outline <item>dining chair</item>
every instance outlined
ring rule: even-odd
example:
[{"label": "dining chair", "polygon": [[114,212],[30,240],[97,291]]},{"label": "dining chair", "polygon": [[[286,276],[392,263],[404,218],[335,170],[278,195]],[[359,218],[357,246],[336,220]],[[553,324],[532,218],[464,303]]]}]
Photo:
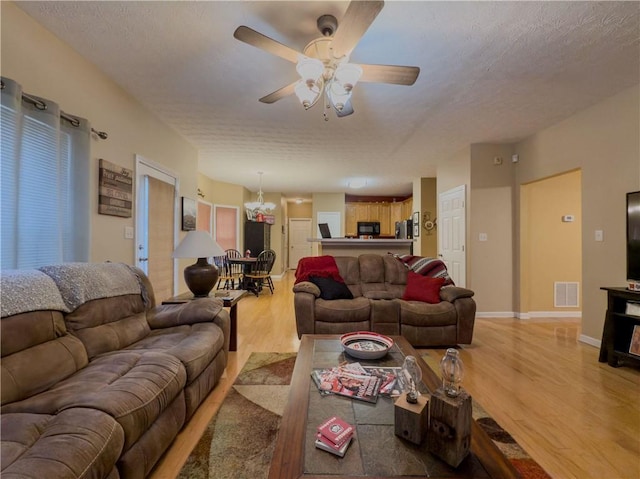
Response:
[{"label": "dining chair", "polygon": [[220,274],[217,289],[236,289],[236,281],[239,289],[242,282],[243,266],[239,264],[229,262],[229,258],[238,258],[242,257],[241,253],[237,250],[233,249],[227,249],[223,257],[223,264],[222,268],[219,268]]},{"label": "dining chair", "polygon": [[271,270],[274,264],[276,258],[276,254],[274,250],[263,250],[258,256],[255,264],[250,273],[246,274],[247,278],[253,281],[256,285],[255,294],[258,295],[261,290],[264,283],[266,283],[269,288],[271,293],[273,294],[274,286],[271,276]]}]

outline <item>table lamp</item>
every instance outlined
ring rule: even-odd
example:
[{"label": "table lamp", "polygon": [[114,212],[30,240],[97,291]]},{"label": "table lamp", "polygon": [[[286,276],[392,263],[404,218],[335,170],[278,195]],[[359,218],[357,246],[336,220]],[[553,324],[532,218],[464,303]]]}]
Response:
[{"label": "table lamp", "polygon": [[197,258],[197,262],[184,268],[184,279],[188,287],[195,297],[206,297],[213,288],[217,281],[219,276],[218,270],[216,266],[208,263],[207,257],[218,256],[224,256],[226,253],[222,248],[211,236],[208,232],[202,231],[190,231],[182,240],[173,253],[172,258]]}]

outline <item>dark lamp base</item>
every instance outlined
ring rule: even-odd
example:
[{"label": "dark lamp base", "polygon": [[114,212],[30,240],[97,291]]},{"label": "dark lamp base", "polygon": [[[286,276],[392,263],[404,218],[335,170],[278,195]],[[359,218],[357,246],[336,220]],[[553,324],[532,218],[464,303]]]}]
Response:
[{"label": "dark lamp base", "polygon": [[206,258],[198,258],[197,262],[189,266],[184,269],[184,278],[189,290],[193,293],[195,297],[207,297],[215,285],[218,280],[219,275],[217,267],[214,265],[209,264]]}]

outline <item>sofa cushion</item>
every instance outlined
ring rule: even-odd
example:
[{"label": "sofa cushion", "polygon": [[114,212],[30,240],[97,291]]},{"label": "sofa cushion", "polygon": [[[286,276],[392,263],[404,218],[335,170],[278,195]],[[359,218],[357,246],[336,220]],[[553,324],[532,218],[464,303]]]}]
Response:
[{"label": "sofa cushion", "polygon": [[379,300],[388,300],[398,298],[394,293],[390,291],[372,290],[373,291],[368,291],[363,294],[364,297],[368,299]]},{"label": "sofa cushion", "polygon": [[154,421],[182,390],[186,382],[186,370],[178,359],[168,354],[154,352],[122,351],[112,353],[96,358],[84,368],[65,380],[58,382],[48,390],[23,400],[2,406],[1,413],[26,412],[49,414],[76,407],[81,407],[97,409],[107,413],[119,422],[125,433],[125,451],[154,423]]},{"label": "sofa cushion", "polygon": [[3,414],[0,419],[2,432],[1,467],[1,476],[6,479],[31,477],[56,478],[94,478],[99,479],[108,477],[114,469],[124,443],[124,436],[122,428],[112,417],[98,410],[83,408],[72,408],[55,415],[21,413]]},{"label": "sofa cushion", "polygon": [[337,281],[328,277],[309,276],[309,281],[316,285],[320,290],[320,298],[327,300],[348,299],[353,299],[353,295],[346,284]]},{"label": "sofa cushion", "polygon": [[197,378],[223,348],[224,344],[224,336],[222,330],[212,322],[207,322],[154,330],[145,338],[131,345],[127,349],[132,350],[157,351],[172,355],[181,361],[186,370],[188,385]]},{"label": "sofa cushion", "polygon": [[346,322],[369,322],[370,318],[370,300],[363,297],[356,297],[353,299],[324,300],[320,298],[316,299],[315,304],[315,317],[316,321],[335,323]]},{"label": "sofa cushion", "polygon": [[85,303],[72,312],[65,315],[65,322],[67,329],[75,334],[84,344],[90,359],[105,353],[122,349],[146,337],[150,332],[150,327],[146,318],[146,311],[141,295],[124,295],[116,297],[97,299]]},{"label": "sofa cushion", "polygon": [[433,304],[441,302],[439,292],[445,281],[444,278],[434,278],[423,276],[412,271],[408,272],[406,288],[402,299],[409,301],[421,301]]},{"label": "sofa cushion", "polygon": [[456,325],[458,322],[458,317],[456,309],[453,304],[444,301],[434,304],[418,301],[394,300],[399,302],[400,306],[400,313],[401,331],[404,324],[419,327],[430,327]]}]

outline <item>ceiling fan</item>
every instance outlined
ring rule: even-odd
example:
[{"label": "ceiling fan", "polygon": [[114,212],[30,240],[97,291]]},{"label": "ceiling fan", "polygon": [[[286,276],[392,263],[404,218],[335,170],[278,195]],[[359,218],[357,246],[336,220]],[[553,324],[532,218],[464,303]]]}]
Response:
[{"label": "ceiling fan", "polygon": [[323,99],[334,108],[338,117],[348,116],[354,112],[351,103],[351,93],[357,82],[372,82],[402,85],[413,85],[419,74],[419,67],[407,66],[364,64],[349,63],[349,57],[352,51],[384,6],[384,1],[362,1],[352,0],[349,5],[338,27],[338,20],[332,15],[323,15],[317,19],[317,25],[322,36],[312,40],[301,53],[246,26],[239,26],[234,33],[234,37],[243,42],[271,53],[296,64],[296,69],[301,78],[294,82],[259,99],[262,103],[273,103],[287,96],[295,94],[306,110],[315,105],[319,100]]}]

